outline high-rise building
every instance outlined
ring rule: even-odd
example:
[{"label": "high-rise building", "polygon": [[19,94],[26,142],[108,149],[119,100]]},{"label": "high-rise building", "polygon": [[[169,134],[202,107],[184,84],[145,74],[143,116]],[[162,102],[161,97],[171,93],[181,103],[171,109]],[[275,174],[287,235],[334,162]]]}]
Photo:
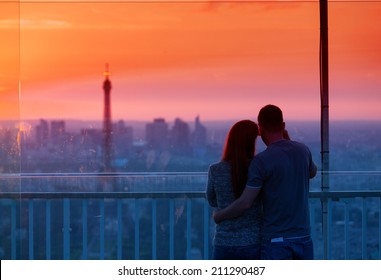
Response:
[{"label": "high-rise building", "polygon": [[161,118],[157,118],[151,123],[147,123],[146,126],[146,140],[149,147],[155,149],[163,149],[168,147],[168,140],[169,132],[168,125],[165,120],[166,119]]},{"label": "high-rise building", "polygon": [[116,149],[117,149],[117,153],[114,155],[118,154],[118,156],[123,155],[123,156],[127,156],[127,154],[128,150],[132,147],[133,141],[133,128],[129,126],[126,126],[123,120],[119,120],[118,122],[113,124],[113,143]]},{"label": "high-rise building", "polygon": [[195,128],[192,134],[192,147],[193,155],[199,157],[201,157],[205,155],[207,151],[206,146],[207,148],[207,130],[205,126],[200,122],[200,118],[198,115],[195,120]]},{"label": "high-rise building", "polygon": [[199,115],[195,119],[195,130],[193,131],[192,138],[192,146],[197,148],[200,147],[204,147],[206,146],[207,138],[207,132],[206,127],[202,124],[201,124]]},{"label": "high-rise building", "polygon": [[48,143],[49,133],[49,126],[47,121],[42,119],[41,119],[39,125],[36,125],[36,143],[38,148],[45,147],[47,147]]},{"label": "high-rise building", "polygon": [[51,139],[52,143],[57,144],[63,144],[65,133],[65,121],[61,120],[62,121],[52,121],[51,124],[51,130],[50,135],[51,133]]},{"label": "high-rise building", "polygon": [[184,154],[188,153],[190,149],[190,129],[188,124],[180,119],[181,118],[176,118],[175,121],[174,125],[171,131],[171,140],[172,148],[175,150]]}]

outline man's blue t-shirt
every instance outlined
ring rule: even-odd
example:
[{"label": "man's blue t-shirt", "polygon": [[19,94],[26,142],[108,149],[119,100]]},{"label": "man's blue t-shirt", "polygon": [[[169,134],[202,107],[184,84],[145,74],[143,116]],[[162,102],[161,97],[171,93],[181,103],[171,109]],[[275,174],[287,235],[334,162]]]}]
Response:
[{"label": "man's blue t-shirt", "polygon": [[309,202],[308,202],[310,174],[315,167],[310,151],[306,145],[290,140],[280,140],[269,145],[266,150],[255,156],[250,165],[249,170],[247,187],[261,188],[261,194],[263,206],[263,236],[265,240],[281,237],[287,238],[294,237],[300,237],[310,235]]}]

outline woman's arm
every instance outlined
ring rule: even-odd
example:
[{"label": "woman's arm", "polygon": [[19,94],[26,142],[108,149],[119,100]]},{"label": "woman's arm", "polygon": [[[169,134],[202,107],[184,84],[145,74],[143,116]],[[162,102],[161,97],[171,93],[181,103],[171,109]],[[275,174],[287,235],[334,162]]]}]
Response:
[{"label": "woman's arm", "polygon": [[208,176],[208,180],[207,184],[206,195],[209,205],[213,207],[219,207],[217,206],[217,202],[216,193],[214,187],[214,178],[213,174],[212,169],[213,168],[209,167]]}]

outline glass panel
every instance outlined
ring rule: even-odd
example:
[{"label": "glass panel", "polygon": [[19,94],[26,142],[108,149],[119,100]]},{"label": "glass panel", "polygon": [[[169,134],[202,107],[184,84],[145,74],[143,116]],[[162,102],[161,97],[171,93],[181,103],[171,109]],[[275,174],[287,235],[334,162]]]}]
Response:
[{"label": "glass panel", "polygon": [[[25,138],[29,132],[28,127],[19,122],[19,83],[20,61],[19,57],[20,51],[20,35],[19,28],[20,24],[19,3],[8,1],[0,1],[0,75],[0,194],[14,192],[18,195],[20,188],[20,182],[15,175],[20,172],[20,151],[25,148]],[[18,241],[16,235],[23,233],[17,230],[20,226],[19,204],[14,201],[0,198],[0,259],[9,259],[16,258],[18,250],[15,245]]]},{"label": "glass panel", "polygon": [[268,103],[275,103],[282,107],[287,119],[319,120],[319,71],[318,67],[319,17],[317,2],[247,3],[229,2],[225,3],[181,2],[88,2],[23,2],[21,9],[22,24],[21,29],[21,116],[31,127],[27,160],[22,163],[22,171],[27,173],[110,172],[206,171],[210,163],[220,159],[227,131],[235,121],[245,118],[255,119],[259,108]]},{"label": "glass panel", "polygon": [[[1,40],[0,51],[0,62],[1,66],[0,73],[0,153],[0,175],[18,173],[20,164],[20,149],[24,143],[25,136],[28,132],[28,128],[19,124],[19,72],[20,68],[19,51],[19,4],[14,2],[0,2],[0,36]],[[0,182],[1,189],[3,189],[3,182]],[[12,187],[13,191],[15,186],[8,185],[7,187]]]},{"label": "glass panel", "polygon": [[381,3],[360,3],[331,3],[329,7],[330,11],[330,45],[331,91],[332,95],[331,110],[333,119],[368,119],[379,120],[381,116],[379,109],[375,101],[379,101],[378,89],[380,88],[380,83],[379,79],[381,72],[381,67],[379,63],[381,57],[380,52],[381,38],[380,40],[381,27],[375,23],[381,10]]},{"label": "glass panel", "polygon": [[379,108],[380,100],[381,55],[381,25],[375,24],[381,11],[381,2],[358,2],[333,2],[329,4],[330,85],[330,115],[331,119],[339,122],[333,122],[331,126],[331,170],[340,170],[362,171],[367,170],[380,170],[381,148],[379,139],[381,135],[381,112]]}]

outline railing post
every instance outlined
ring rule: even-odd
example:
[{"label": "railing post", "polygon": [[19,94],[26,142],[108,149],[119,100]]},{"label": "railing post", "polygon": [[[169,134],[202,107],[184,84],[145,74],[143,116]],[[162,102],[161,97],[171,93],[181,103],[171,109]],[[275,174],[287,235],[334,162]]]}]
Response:
[{"label": "railing post", "polygon": [[63,256],[64,260],[66,260],[70,259],[70,201],[67,197],[63,201]]},{"label": "railing post", "polygon": [[209,258],[209,221],[210,217],[209,212],[209,207],[208,203],[205,202],[204,205],[204,260],[208,260]]},{"label": "railing post", "polygon": [[28,242],[29,246],[29,260],[33,260],[34,258],[34,208],[33,199],[29,199],[28,204],[28,208],[29,214],[28,212],[29,226],[29,238]]},{"label": "railing post", "polygon": [[87,245],[88,241],[88,235],[87,237],[88,231],[88,225],[87,221],[88,217],[88,204],[87,199],[83,199],[82,202],[82,259],[86,260],[88,257],[88,249]]},{"label": "railing post", "polygon": [[120,260],[122,259],[122,232],[123,226],[122,228],[123,223],[122,214],[122,201],[121,199],[117,199],[117,221],[118,225],[117,234],[117,259]]},{"label": "railing post", "polygon": [[156,230],[157,224],[157,201],[156,199],[152,199],[152,260],[156,260],[157,258],[157,228]]},{"label": "railing post", "polygon": [[170,198],[169,205],[169,259],[172,260],[174,259],[174,199]]},{"label": "railing post", "polygon": [[139,209],[140,211],[139,199],[135,199],[135,238],[135,260],[139,260],[140,258],[140,223],[139,218],[140,220],[140,214]]},{"label": "railing post", "polygon": [[348,240],[349,234],[348,235],[349,228],[348,223],[349,225],[349,212],[348,201],[346,200],[344,200],[345,206],[345,214],[344,233],[345,251],[345,258],[347,261],[348,257],[348,248],[349,244]]},{"label": "railing post", "polygon": [[51,259],[51,200],[46,200],[46,240],[46,259],[49,260]]},{"label": "railing post", "polygon": [[105,208],[104,203],[105,203],[104,199],[100,199],[100,225],[99,223],[100,229],[100,233],[99,231],[100,237],[100,259],[103,260],[104,260],[105,256]]},{"label": "railing post", "polygon": [[364,261],[367,257],[367,217],[367,207],[366,200],[363,196],[362,201],[362,258]]},{"label": "railing post", "polygon": [[192,208],[190,199],[187,199],[187,227],[186,242],[186,250],[187,254],[186,255],[187,259],[190,259],[191,257],[191,243],[192,233],[191,220],[192,222],[191,212]]},{"label": "railing post", "polygon": [[16,241],[16,202],[13,200],[12,199],[11,206],[11,259],[14,260],[18,257],[17,256],[16,251],[17,253],[16,244],[17,244]]}]

